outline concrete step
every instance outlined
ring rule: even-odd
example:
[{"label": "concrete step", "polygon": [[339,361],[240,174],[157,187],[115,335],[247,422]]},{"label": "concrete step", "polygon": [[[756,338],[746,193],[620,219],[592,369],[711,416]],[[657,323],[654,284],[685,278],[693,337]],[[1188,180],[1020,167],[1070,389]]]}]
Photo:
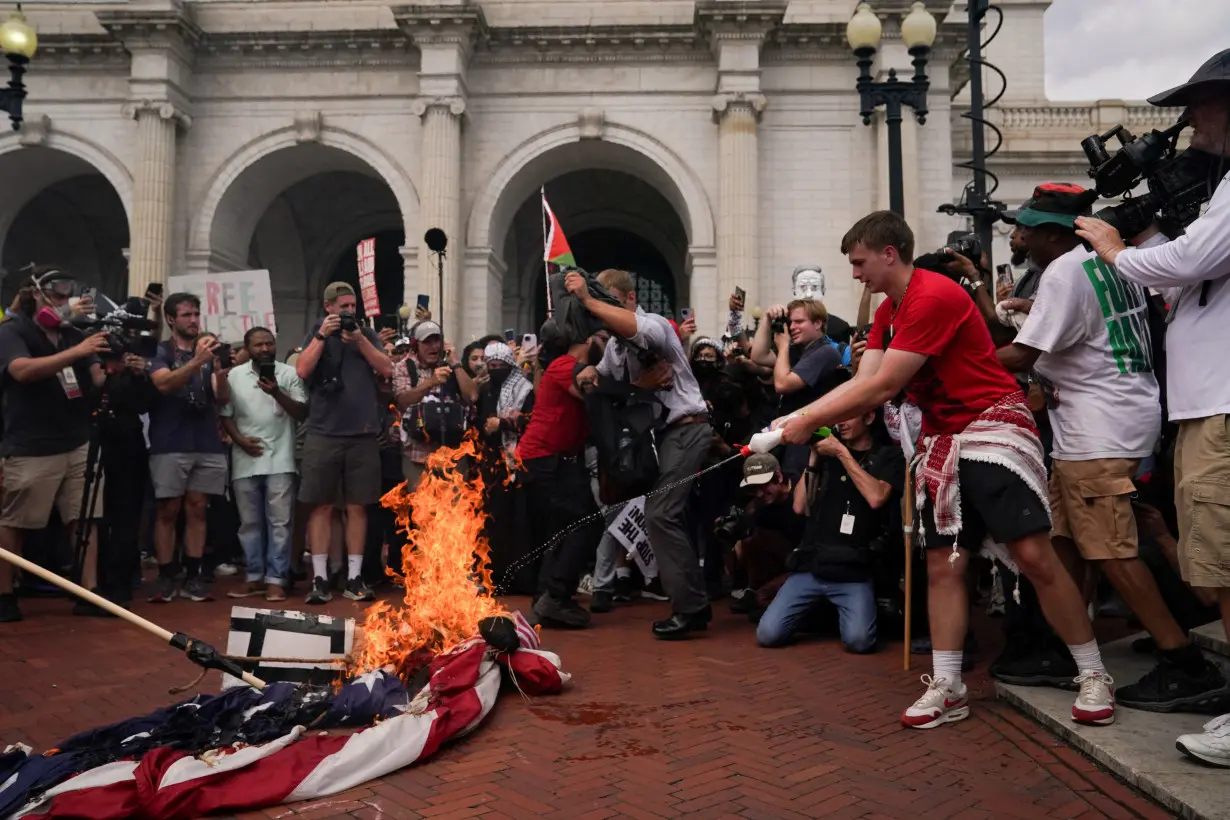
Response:
[{"label": "concrete step", "polygon": [[1191,630],[1190,635],[1192,642],[1206,651],[1219,655],[1225,658],[1230,658],[1230,643],[1227,639],[1226,632],[1222,621],[1218,620]]},{"label": "concrete step", "polygon": [[[996,683],[997,694],[1065,741],[1108,769],[1179,817],[1189,820],[1230,820],[1230,770],[1206,766],[1190,759],[1176,749],[1175,740],[1180,734],[1199,733],[1211,716],[1142,712],[1121,707],[1117,710],[1116,723],[1106,727],[1082,726],[1070,720],[1074,693],[1043,687],[1022,687]],[[1151,669],[1155,661],[1152,655],[1141,655],[1131,650],[1131,642],[1145,633],[1102,645],[1102,657],[1118,688],[1133,683]]]}]

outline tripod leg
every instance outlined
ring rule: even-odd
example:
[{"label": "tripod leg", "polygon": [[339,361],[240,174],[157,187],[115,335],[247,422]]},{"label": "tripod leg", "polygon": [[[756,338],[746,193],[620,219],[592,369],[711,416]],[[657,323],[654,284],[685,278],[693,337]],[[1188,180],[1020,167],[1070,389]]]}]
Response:
[{"label": "tripod leg", "polygon": [[96,506],[98,486],[97,477],[101,454],[101,431],[97,415],[92,425],[85,466],[83,490],[74,539],[74,579],[81,581],[88,542],[89,524]]}]

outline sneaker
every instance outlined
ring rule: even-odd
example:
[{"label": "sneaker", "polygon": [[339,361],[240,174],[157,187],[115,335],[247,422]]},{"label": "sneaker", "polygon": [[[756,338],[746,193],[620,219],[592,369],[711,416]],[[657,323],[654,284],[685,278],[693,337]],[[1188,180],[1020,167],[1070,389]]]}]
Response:
[{"label": "sneaker", "polygon": [[87,617],[103,617],[110,618],[117,617],[112,613],[88,601],[79,598],[74,604],[72,611],[72,616]]},{"label": "sneaker", "polygon": [[590,613],[574,601],[570,599],[563,601],[555,599],[552,595],[544,593],[534,602],[528,621],[534,626],[540,625],[555,627],[578,629],[587,627],[590,622]]},{"label": "sneaker", "polygon": [[281,602],[286,600],[287,596],[285,590],[281,586],[274,584],[268,584],[265,590],[265,600],[269,602]]},{"label": "sneaker", "polygon": [[734,614],[748,614],[756,607],[756,598],[755,591],[751,589],[744,589],[732,592],[729,607],[730,612]]},{"label": "sneaker", "polygon": [[610,591],[598,590],[592,593],[589,609],[591,613],[607,613],[613,610],[613,596]]},{"label": "sneaker", "polygon": [[266,584],[262,581],[249,581],[239,588],[228,592],[227,596],[231,598],[244,598],[266,594]]},{"label": "sneaker", "polygon": [[1074,682],[1079,672],[1070,653],[1048,648],[1023,656],[997,658],[989,667],[989,674],[997,680],[1009,684],[1027,686],[1048,686],[1068,690],[1075,690],[1078,685]]},{"label": "sneaker", "polygon": [[920,729],[931,729],[947,723],[963,720],[969,716],[968,690],[963,684],[960,691],[956,692],[950,688],[946,679],[934,680],[931,675],[923,674],[920,680],[929,687],[923,696],[903,712],[901,721],[904,726]]},{"label": "sneaker", "polygon": [[22,615],[18,605],[16,596],[10,592],[6,594],[0,594],[0,623],[10,623],[22,621]]},{"label": "sneaker", "polygon": [[1105,672],[1083,672],[1074,679],[1079,688],[1079,693],[1072,709],[1072,719],[1079,723],[1095,725],[1108,725],[1114,722],[1115,703],[1114,682],[1110,675]]},{"label": "sneaker", "polygon": [[323,578],[317,577],[313,579],[312,588],[305,597],[305,603],[313,605],[322,605],[333,599],[327,581]]},{"label": "sneaker", "polygon": [[1163,657],[1155,667],[1136,683],[1119,689],[1115,696],[1116,701],[1129,708],[1154,712],[1192,712],[1204,714],[1216,714],[1223,711],[1230,702],[1230,687],[1220,669],[1206,661],[1200,675],[1193,675]]},{"label": "sneaker", "polygon": [[1196,759],[1215,766],[1230,768],[1230,713],[1216,718],[1205,724],[1203,733],[1183,735],[1176,740],[1176,747],[1180,752]]},{"label": "sneaker", "polygon": [[179,592],[179,596],[195,602],[207,602],[215,600],[208,583],[203,577],[198,576],[187,580]]},{"label": "sneaker", "polygon": [[175,598],[175,582],[173,578],[161,576],[155,579],[153,592],[147,600],[151,603],[171,603]]},{"label": "sneaker", "polygon": [[234,564],[228,563],[221,563],[216,566],[213,571],[216,576],[221,576],[228,577],[238,574],[239,570]]},{"label": "sneaker", "polygon": [[647,581],[640,593],[640,597],[658,601],[670,601],[669,597],[665,594],[660,577],[655,577]]},{"label": "sneaker", "polygon": [[614,588],[613,601],[616,603],[628,603],[632,601],[631,588],[631,577],[625,577],[617,576],[614,583]]},{"label": "sneaker", "polygon": [[593,594],[594,584],[594,579],[592,574],[586,573],[580,580],[577,587],[576,592],[577,595],[587,596]]},{"label": "sneaker", "polygon": [[1005,615],[1006,609],[1006,600],[1003,587],[1002,578],[997,572],[992,583],[986,611],[988,615],[993,617]]},{"label": "sneaker", "polygon": [[343,593],[346,598],[355,601],[373,601],[375,597],[374,593],[361,576],[357,576],[349,580]]}]

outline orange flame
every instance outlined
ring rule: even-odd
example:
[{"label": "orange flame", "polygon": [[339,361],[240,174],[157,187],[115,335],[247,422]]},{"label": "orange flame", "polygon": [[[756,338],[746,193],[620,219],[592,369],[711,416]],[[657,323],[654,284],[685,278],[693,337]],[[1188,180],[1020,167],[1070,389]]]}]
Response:
[{"label": "orange flame", "polygon": [[479,455],[472,437],[456,449],[440,448],[428,457],[425,472],[415,493],[407,494],[403,483],[384,496],[380,503],[396,513],[398,528],[408,534],[408,547],[403,552],[402,573],[388,572],[405,583],[404,606],[395,607],[381,600],[369,608],[361,628],[362,639],[353,659],[352,672],[359,673],[391,665],[402,678],[410,675],[434,655],[476,635],[478,623],[484,618],[508,613],[492,595],[493,585],[488,565],[490,547],[484,535],[483,482],[477,475],[469,482],[457,466],[462,457]]}]

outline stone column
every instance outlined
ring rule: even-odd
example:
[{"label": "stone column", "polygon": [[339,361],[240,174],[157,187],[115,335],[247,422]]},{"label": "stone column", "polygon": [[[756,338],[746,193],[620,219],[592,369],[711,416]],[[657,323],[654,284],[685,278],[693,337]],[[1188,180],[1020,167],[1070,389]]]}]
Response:
[{"label": "stone column", "polygon": [[143,100],[127,104],[125,114],[137,120],[137,138],[132,207],[128,288],[130,294],[142,295],[153,282],[164,283],[170,272],[175,204],[177,128],[190,126],[190,118],[170,103]]},{"label": "stone column", "polygon": [[445,323],[445,334],[449,341],[459,340],[463,325],[460,309],[460,263],[465,250],[460,214],[461,180],[461,119],[465,111],[465,101],[458,97],[439,97],[417,101],[414,112],[422,118],[422,171],[419,185],[421,224],[424,233],[431,228],[441,228],[449,238],[444,265],[443,294],[440,290],[437,260],[420,237],[419,268],[422,292],[432,294],[433,315]]},{"label": "stone column", "polygon": [[758,262],[759,220],[758,148],[757,132],[759,116],[766,106],[766,100],[762,94],[738,92],[717,95],[713,100],[714,116],[719,125],[718,146],[719,184],[717,258],[719,301],[723,302],[736,287],[742,287],[747,293],[749,306],[756,304],[760,294],[770,293],[769,286],[759,287],[761,273]]}]

